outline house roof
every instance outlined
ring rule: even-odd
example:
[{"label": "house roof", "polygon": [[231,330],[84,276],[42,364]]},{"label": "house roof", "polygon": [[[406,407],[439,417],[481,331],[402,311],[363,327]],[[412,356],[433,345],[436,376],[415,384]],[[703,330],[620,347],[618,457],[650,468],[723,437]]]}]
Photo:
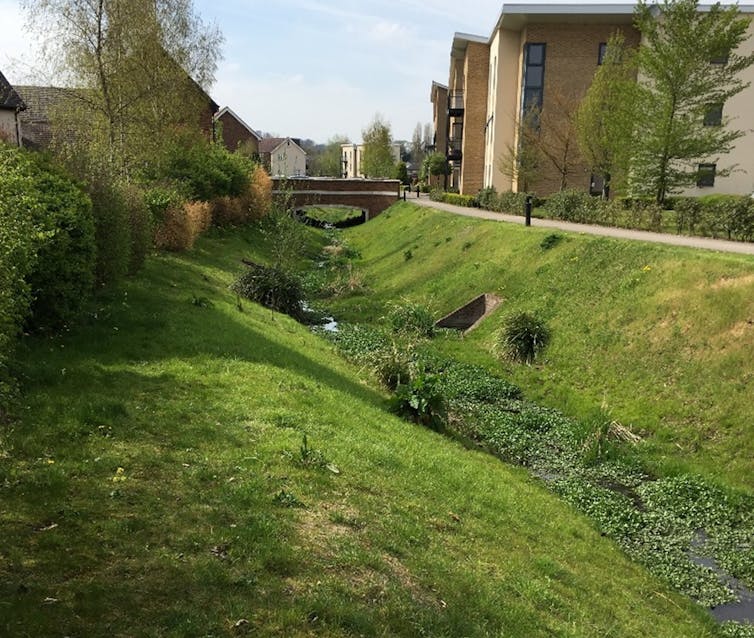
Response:
[{"label": "house roof", "polygon": [[478,35],[456,32],[454,35],[451,51],[451,57],[463,58],[469,43],[475,43],[488,45],[490,38]]},{"label": "house roof", "polygon": [[52,131],[50,123],[51,113],[55,106],[66,100],[74,99],[74,90],[57,87],[41,86],[17,86],[16,88],[26,104],[27,108],[19,116],[22,126],[23,143],[26,147],[41,149],[48,148],[52,139]]},{"label": "house roof", "polygon": [[306,156],[306,153],[300,146],[295,139],[290,137],[284,138],[276,138],[273,137],[269,138],[262,138],[259,144],[259,153],[274,153],[275,150],[285,142],[289,142],[297,146]]},{"label": "house roof", "polygon": [[430,101],[433,101],[437,92],[439,91],[443,91],[447,92],[449,87],[436,81],[432,82],[430,97]]},{"label": "house roof", "polygon": [[214,115],[215,120],[218,120],[225,115],[228,115],[233,118],[258,140],[261,141],[262,137],[253,129],[231,109],[226,106],[219,111]]},{"label": "house roof", "polygon": [[0,108],[5,109],[22,110],[26,109],[26,105],[18,93],[1,72],[0,73]]}]

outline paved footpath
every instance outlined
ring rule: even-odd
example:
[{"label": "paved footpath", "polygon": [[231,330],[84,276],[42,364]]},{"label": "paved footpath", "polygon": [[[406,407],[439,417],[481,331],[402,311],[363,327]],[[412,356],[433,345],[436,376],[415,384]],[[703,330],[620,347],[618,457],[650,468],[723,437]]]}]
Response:
[{"label": "paved footpath", "polygon": [[[754,243],[731,241],[717,239],[668,234],[637,230],[574,223],[555,220],[532,218],[532,227],[551,228],[571,232],[624,239],[643,241],[725,252],[754,255]],[[475,218],[519,224],[524,225],[525,221],[524,217],[453,205],[429,200],[425,195],[417,199],[407,198],[407,202],[456,214]]]}]

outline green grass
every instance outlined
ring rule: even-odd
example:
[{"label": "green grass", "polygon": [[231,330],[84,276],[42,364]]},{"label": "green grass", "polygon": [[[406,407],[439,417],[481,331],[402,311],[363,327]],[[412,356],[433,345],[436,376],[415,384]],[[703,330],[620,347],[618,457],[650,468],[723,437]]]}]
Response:
[{"label": "green grass", "polygon": [[333,224],[360,216],[362,211],[358,209],[346,207],[309,207],[305,209],[306,215],[312,218]]},{"label": "green grass", "polygon": [[236,299],[226,288],[241,270],[240,257],[263,261],[267,250],[253,229],[204,237],[193,254],[152,257],[142,275],[99,299],[86,322],[62,337],[26,339],[17,369],[24,390],[18,421],[0,430],[0,634],[10,636],[306,636],[624,636],[703,637],[718,631],[703,612],[629,561],[581,517],[521,471],[388,414],[386,397],[363,372],[336,356],[332,346],[288,318]]},{"label": "green grass", "polygon": [[[370,322],[380,319],[389,300],[405,297],[428,305],[438,318],[482,292],[498,293],[505,301],[495,314],[464,340],[449,338],[439,344],[446,352],[502,372],[523,388],[527,397],[581,418],[590,418],[602,408],[646,438],[638,449],[648,463],[665,473],[687,468],[751,490],[754,486],[754,439],[751,435],[754,418],[754,260],[750,257],[572,234],[547,250],[540,243],[553,231],[471,219],[403,204],[397,205],[367,225],[346,231],[347,242],[363,256],[355,265],[363,280],[370,282],[370,292],[336,301],[334,311],[338,318]],[[532,367],[504,362],[494,355],[499,330],[505,317],[519,311],[538,311],[552,330],[552,341],[541,363]],[[413,256],[409,262],[403,258],[407,249]]]}]

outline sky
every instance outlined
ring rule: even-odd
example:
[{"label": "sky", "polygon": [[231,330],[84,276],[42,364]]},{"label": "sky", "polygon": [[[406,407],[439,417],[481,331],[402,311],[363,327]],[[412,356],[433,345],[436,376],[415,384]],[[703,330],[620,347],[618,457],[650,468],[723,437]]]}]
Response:
[{"label": "sky", "polygon": [[[228,106],[254,129],[283,136],[307,138],[323,143],[336,135],[345,135],[355,142],[361,141],[361,133],[378,115],[391,124],[394,139],[411,139],[416,124],[431,122],[430,88],[433,80],[447,84],[450,52],[454,31],[490,36],[503,2],[495,0],[194,0],[195,10],[205,22],[217,24],[225,39],[214,85],[209,92],[218,105]],[[44,81],[36,72],[36,35],[25,30],[25,20],[17,0],[0,0],[4,39],[0,45],[0,69],[11,83],[21,84]]]}]

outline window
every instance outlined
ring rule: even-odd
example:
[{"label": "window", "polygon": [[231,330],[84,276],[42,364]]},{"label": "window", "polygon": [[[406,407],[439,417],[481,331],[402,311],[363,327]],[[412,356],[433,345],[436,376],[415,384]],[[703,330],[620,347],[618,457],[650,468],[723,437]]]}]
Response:
[{"label": "window", "polygon": [[729,51],[722,51],[712,56],[710,60],[710,64],[715,65],[719,65],[723,66],[727,64],[729,59]]},{"label": "window", "polygon": [[598,46],[598,59],[597,64],[602,65],[604,60],[607,48],[607,42],[601,42]]},{"label": "window", "polygon": [[524,51],[524,66],[522,115],[526,115],[527,111],[541,109],[543,101],[544,73],[545,59],[545,49],[546,45],[543,43],[526,43]]},{"label": "window", "polygon": [[722,126],[722,116],[723,104],[712,104],[707,106],[704,116],[703,125],[706,126]]},{"label": "window", "polygon": [[716,164],[698,164],[697,183],[697,187],[710,187],[714,186],[716,170]]}]

